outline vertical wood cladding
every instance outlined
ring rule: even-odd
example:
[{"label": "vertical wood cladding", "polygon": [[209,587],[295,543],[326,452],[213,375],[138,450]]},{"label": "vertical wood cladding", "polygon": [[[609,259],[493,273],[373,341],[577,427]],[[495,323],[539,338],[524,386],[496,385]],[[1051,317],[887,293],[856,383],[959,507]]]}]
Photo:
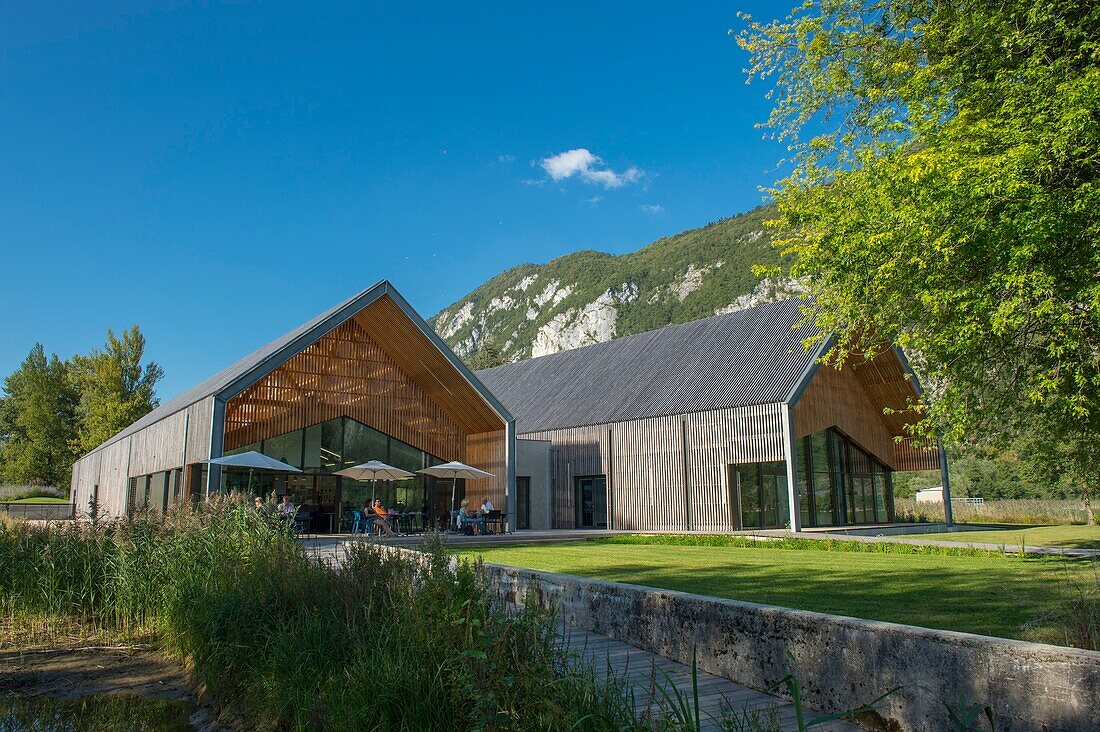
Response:
[{"label": "vertical wood cladding", "polygon": [[[793,410],[796,436],[801,437],[834,426],[894,470],[938,469],[939,459],[936,449],[908,439],[896,444],[894,437],[905,435],[905,426],[917,418],[911,413],[884,414],[884,408],[904,411],[916,393],[904,376],[900,364],[891,351],[872,361],[837,370],[829,365],[819,368]],[[888,365],[892,357],[894,372]]]},{"label": "vertical wood cladding", "polygon": [[493,477],[477,481],[466,481],[466,494],[472,503],[480,504],[485,495],[489,496],[496,508],[505,511],[512,507],[506,507],[505,488],[507,476],[506,457],[506,437],[505,430],[467,435],[466,442],[466,463],[492,473]]},{"label": "vertical wood cladding", "polygon": [[[733,523],[726,466],[730,463],[783,460],[782,415],[780,405],[771,404],[701,413],[523,434],[524,439],[550,440],[553,480],[553,518],[555,528],[575,527],[575,478],[588,475],[608,476],[609,528],[628,530],[684,530],[693,529],[732,530]],[[688,498],[691,505],[690,524],[684,501],[685,463]],[[687,446],[687,461],[684,457],[682,444]]]},{"label": "vertical wood cladding", "polygon": [[414,382],[366,331],[355,318],[340,325],[229,401],[226,406],[224,450],[232,450],[259,440],[299,429],[341,416],[349,417],[445,460],[463,460],[466,453],[465,436],[454,420]]},{"label": "vertical wood cladding", "polygon": [[182,410],[137,432],[130,436],[129,476],[144,475],[180,467],[185,439],[186,410]]},{"label": "vertical wood cladding", "polygon": [[198,463],[210,457],[210,443],[213,402],[213,397],[209,397],[188,407],[188,422],[186,444],[186,455],[184,463],[188,465]]}]

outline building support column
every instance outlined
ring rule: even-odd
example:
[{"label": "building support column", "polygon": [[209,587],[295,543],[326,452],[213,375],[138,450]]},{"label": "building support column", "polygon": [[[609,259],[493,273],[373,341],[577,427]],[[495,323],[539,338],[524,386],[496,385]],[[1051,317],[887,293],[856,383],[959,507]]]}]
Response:
[{"label": "building support column", "polygon": [[[213,396],[209,460],[223,456],[224,442],[225,402]],[[220,484],[221,466],[216,464],[208,463],[207,483],[205,487],[206,499],[210,497],[211,493],[220,491]]]},{"label": "building support column", "polygon": [[941,438],[937,437],[937,443],[940,465],[941,480],[946,526],[954,526],[950,487],[948,463],[945,450]]},{"label": "building support column", "polygon": [[507,512],[505,518],[505,531],[511,533],[516,531],[517,514],[516,495],[516,467],[517,453],[515,420],[509,420],[506,425],[505,434],[506,443],[505,448],[505,463],[506,467],[505,484],[505,504]]},{"label": "building support column", "polygon": [[794,532],[802,531],[801,523],[798,478],[796,442],[792,408],[790,404],[782,404],[783,440],[785,449],[786,469],[788,488],[788,498],[790,518],[790,530]]}]

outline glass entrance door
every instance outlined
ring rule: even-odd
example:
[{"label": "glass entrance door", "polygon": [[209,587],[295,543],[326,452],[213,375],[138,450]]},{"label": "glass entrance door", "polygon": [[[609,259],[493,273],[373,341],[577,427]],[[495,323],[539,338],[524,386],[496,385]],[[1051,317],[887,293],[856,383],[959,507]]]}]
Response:
[{"label": "glass entrance door", "polygon": [[607,528],[607,507],[606,480],[605,476],[589,476],[576,478],[576,503],[577,511],[576,524],[578,528]]}]

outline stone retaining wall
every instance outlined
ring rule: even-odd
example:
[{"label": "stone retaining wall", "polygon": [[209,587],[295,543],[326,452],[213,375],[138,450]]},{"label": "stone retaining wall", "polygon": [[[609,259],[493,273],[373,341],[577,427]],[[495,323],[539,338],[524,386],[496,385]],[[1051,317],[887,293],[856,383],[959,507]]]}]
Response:
[{"label": "stone retaining wall", "polygon": [[791,668],[801,681],[803,697],[810,707],[828,711],[853,710],[895,687],[902,688],[879,704],[884,729],[945,730],[954,728],[943,705],[964,698],[968,704],[991,704],[999,730],[1044,730],[1052,732],[1100,728],[1100,653],[1096,652],[836,616],[490,564],[483,565],[491,586],[506,601],[521,607],[530,597],[542,607],[553,607],[567,622],[690,665],[694,649],[700,669],[757,689],[770,690],[786,672],[788,653],[794,655]]}]

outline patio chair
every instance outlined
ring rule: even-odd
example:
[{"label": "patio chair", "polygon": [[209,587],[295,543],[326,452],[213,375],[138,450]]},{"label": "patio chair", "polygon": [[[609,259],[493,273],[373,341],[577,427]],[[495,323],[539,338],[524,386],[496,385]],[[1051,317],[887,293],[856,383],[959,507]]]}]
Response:
[{"label": "patio chair", "polygon": [[300,508],[298,508],[295,513],[293,520],[295,532],[299,534],[304,534],[309,532],[310,525],[311,513]]},{"label": "patio chair", "polygon": [[360,533],[367,533],[368,521],[361,510],[355,510],[352,512],[353,516],[352,534]]},{"label": "patio chair", "polygon": [[505,532],[505,528],[502,510],[494,509],[489,511],[485,519],[485,527],[493,532],[499,530],[500,534]]}]

